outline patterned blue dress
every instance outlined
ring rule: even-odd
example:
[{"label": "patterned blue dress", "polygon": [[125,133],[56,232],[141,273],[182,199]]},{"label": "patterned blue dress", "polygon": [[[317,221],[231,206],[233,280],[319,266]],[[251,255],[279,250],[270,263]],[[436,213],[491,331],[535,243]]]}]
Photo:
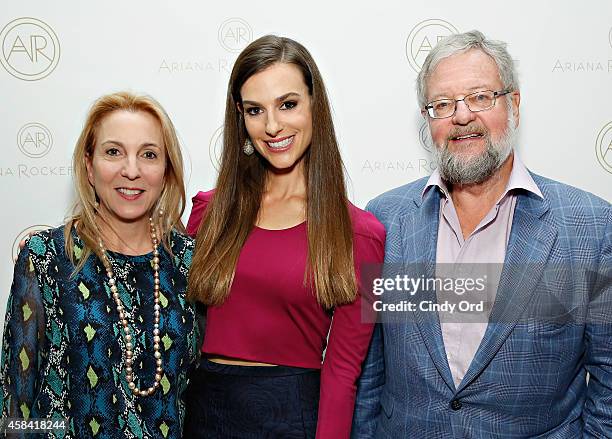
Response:
[{"label": "patterned blue dress", "polygon": [[[181,438],[184,410],[183,393],[187,384],[187,374],[198,358],[198,332],[194,308],[185,299],[186,282],[194,244],[192,239],[176,232],[172,232],[172,255],[160,246],[160,324],[161,350],[164,371],[160,386],[152,396],[133,397],[125,378],[125,347],[116,306],[110,291],[105,268],[95,254],[89,257],[82,270],[73,276],[74,267],[65,253],[64,227],[39,233],[31,238],[20,254],[17,262],[6,314],[0,373],[0,398],[2,417],[68,419],[66,430],[45,433],[46,438]],[[156,367],[153,348],[153,282],[152,255],[130,256],[109,252],[121,299],[133,337],[135,383],[140,388],[146,388],[153,384]],[[74,245],[72,251],[77,259],[82,255],[83,244],[73,229]]]}]

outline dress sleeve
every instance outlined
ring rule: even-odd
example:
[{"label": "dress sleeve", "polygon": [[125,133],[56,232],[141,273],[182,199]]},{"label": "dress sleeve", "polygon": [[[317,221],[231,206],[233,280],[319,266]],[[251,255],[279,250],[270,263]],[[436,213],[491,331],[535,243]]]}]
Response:
[{"label": "dress sleeve", "polygon": [[2,350],[0,374],[0,398],[2,405],[2,417],[21,418],[25,419],[29,418],[35,398],[38,385],[39,367],[39,358],[43,355],[45,335],[45,318],[41,292],[33,263],[30,256],[27,244],[20,253],[15,267],[13,280],[6,310]]},{"label": "dress sleeve", "polygon": [[350,304],[337,307],[334,312],[326,353],[321,372],[321,385],[316,439],[342,439],[350,437],[357,383],[361,371],[361,367],[367,353],[374,325],[375,315],[369,314],[371,295],[369,283],[362,278],[362,273],[368,268],[368,264],[381,264],[384,259],[384,227],[377,222],[377,234],[371,237],[356,236],[354,241],[356,274],[359,281],[359,294],[357,300]]}]

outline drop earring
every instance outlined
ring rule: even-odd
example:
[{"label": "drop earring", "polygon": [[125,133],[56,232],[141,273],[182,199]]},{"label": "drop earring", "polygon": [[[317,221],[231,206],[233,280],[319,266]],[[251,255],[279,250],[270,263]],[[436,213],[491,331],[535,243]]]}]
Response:
[{"label": "drop earring", "polygon": [[254,151],[254,148],[252,143],[250,139],[248,138],[247,138],[244,143],[243,148],[243,152],[248,156],[252,155]]}]

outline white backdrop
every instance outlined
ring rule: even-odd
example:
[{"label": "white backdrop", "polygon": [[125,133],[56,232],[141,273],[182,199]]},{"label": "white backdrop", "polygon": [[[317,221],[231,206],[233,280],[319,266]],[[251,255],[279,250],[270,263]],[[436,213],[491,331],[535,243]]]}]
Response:
[{"label": "white backdrop", "polygon": [[298,4],[276,0],[216,2],[184,1],[50,1],[4,2],[0,11],[0,95],[2,100],[0,118],[0,197],[3,212],[0,221],[0,325],[11,283],[16,242],[29,230],[61,224],[72,202],[71,152],[91,102],[101,94],[124,89],[151,94],[167,109],[179,132],[186,160],[189,197],[214,185],[227,81],[237,53],[253,39],[268,33],[292,37],[310,49],[325,79],[333,106],[336,126],[350,181],[351,199],[362,208],[374,195],[431,173],[431,157],[420,140],[424,126],[417,107],[414,83],[419,66],[432,44],[441,36],[477,28],[492,38],[506,41],[519,69],[522,95],[519,155],[532,171],[586,189],[610,201],[612,194],[612,2],[605,0],[585,2],[556,1],[506,2],[502,8],[484,0],[472,1],[469,5],[452,1],[413,2],[382,0],[365,4],[312,0]]}]

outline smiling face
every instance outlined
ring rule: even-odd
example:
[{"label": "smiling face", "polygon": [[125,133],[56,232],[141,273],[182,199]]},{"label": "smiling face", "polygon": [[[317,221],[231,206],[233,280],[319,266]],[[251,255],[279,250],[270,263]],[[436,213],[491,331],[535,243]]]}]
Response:
[{"label": "smiling face", "polygon": [[[479,112],[471,112],[463,101],[457,102],[455,115],[442,119],[429,119],[430,134],[435,147],[434,153],[442,177],[453,183],[479,183],[492,175],[506,159],[512,150],[515,125],[518,125],[520,96],[517,90],[502,97],[498,97],[495,106],[491,109]],[[497,66],[492,58],[480,50],[474,49],[442,59],[427,81],[427,102],[445,98],[460,99],[471,93],[484,90],[499,91],[503,89]],[[507,99],[511,99],[510,112],[508,108]]]},{"label": "smiling face", "polygon": [[298,67],[292,64],[284,63],[277,63],[249,77],[240,90],[242,105],[239,109],[243,112],[246,129],[255,148],[269,163],[276,170],[289,170],[299,162],[310,145],[312,137],[312,126],[311,99],[302,74]]},{"label": "smiling face", "polygon": [[147,222],[151,210],[158,200],[163,189],[166,166],[166,156],[160,122],[148,112],[138,111],[134,112],[123,110],[117,110],[106,116],[101,122],[97,130],[93,152],[86,161],[89,182],[94,188],[99,199],[99,214],[113,225],[118,227],[122,223]]}]

